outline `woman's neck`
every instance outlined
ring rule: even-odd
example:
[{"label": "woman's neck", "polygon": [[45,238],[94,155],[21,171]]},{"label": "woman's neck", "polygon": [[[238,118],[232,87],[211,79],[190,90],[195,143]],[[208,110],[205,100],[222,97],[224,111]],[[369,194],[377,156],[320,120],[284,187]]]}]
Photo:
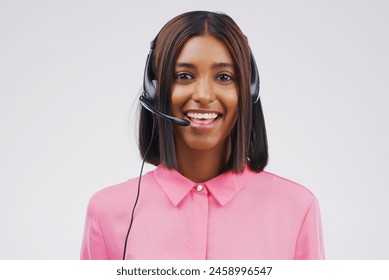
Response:
[{"label": "woman's neck", "polygon": [[186,148],[185,151],[182,150],[178,147],[176,147],[176,152],[178,167],[178,171],[183,175],[194,182],[198,183],[205,182],[221,174],[224,170],[230,154],[230,146],[227,142],[222,145],[211,150],[193,150]]}]

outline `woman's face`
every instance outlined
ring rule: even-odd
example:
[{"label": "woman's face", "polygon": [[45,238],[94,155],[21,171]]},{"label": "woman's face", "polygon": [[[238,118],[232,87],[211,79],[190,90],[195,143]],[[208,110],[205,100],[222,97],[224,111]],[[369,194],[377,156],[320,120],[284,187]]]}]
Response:
[{"label": "woman's face", "polygon": [[172,114],[176,117],[186,119],[190,121],[190,125],[185,127],[176,125],[174,128],[175,138],[175,145],[181,145],[182,148],[188,148],[194,150],[211,150],[217,148],[223,148],[227,147],[230,133],[236,123],[238,107],[238,88],[235,69],[232,58],[226,46],[220,41],[211,35],[195,36],[188,40],[179,54],[176,63],[174,81],[172,88],[171,105]]}]

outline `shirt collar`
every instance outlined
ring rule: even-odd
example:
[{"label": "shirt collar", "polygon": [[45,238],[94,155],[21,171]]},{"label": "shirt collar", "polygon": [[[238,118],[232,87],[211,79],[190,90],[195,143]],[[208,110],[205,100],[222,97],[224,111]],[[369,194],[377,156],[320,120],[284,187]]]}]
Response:
[{"label": "shirt collar", "polygon": [[173,169],[168,169],[162,165],[159,165],[154,171],[154,176],[157,181],[173,205],[177,206],[192,189],[200,184],[206,187],[208,191],[212,194],[219,204],[223,206],[227,204],[247,183],[251,179],[255,173],[246,166],[243,172],[238,174],[231,171],[227,171],[208,181],[203,183],[196,183],[185,177],[177,171]]}]

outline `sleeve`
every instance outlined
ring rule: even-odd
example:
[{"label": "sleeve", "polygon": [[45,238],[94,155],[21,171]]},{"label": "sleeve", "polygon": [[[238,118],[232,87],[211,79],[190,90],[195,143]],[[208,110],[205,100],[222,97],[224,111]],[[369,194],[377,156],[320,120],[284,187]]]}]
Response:
[{"label": "sleeve", "polygon": [[323,238],[320,211],[318,202],[316,198],[314,197],[309,209],[302,224],[298,238],[295,250],[295,259],[300,260],[320,260],[325,258]]},{"label": "sleeve", "polygon": [[107,252],[103,236],[101,230],[98,218],[94,209],[93,205],[93,200],[92,198],[88,205],[86,216],[84,231],[83,239],[82,241],[80,259],[85,260],[105,260],[109,258]]}]

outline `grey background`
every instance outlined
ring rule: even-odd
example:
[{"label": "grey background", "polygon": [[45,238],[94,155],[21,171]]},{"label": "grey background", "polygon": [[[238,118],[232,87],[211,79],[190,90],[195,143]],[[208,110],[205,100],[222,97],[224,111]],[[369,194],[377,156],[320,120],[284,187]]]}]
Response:
[{"label": "grey background", "polygon": [[388,107],[388,5],[386,1],[303,1],[122,1],[37,1],[0,1],[0,259],[78,259],[86,206],[91,195],[102,188],[137,176],[141,163],[136,144],[137,95],[141,85],[143,69],[150,42],[165,22],[179,13],[197,9],[225,12],[233,17],[248,37],[261,74],[261,95],[269,134],[270,160],[267,170],[305,185],[315,193],[321,204],[327,259],[389,259],[389,194],[386,173],[389,164]]}]

